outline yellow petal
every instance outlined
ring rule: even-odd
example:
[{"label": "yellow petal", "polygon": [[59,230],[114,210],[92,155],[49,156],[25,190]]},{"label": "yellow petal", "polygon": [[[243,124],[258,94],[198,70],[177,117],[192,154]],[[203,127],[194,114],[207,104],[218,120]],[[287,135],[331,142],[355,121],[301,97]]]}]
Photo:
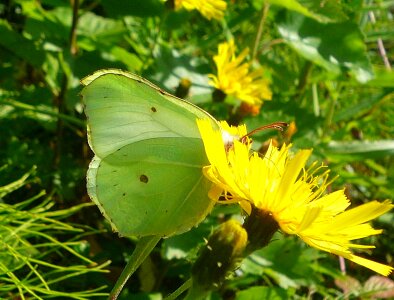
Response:
[{"label": "yellow petal", "polygon": [[348,254],[344,256],[344,257],[356,263],[372,270],[384,276],[387,276],[393,271],[393,267],[389,266],[370,260],[351,254]]},{"label": "yellow petal", "polygon": [[388,200],[382,203],[376,201],[372,201],[346,211],[339,215],[338,216],[335,221],[335,224],[333,224],[332,230],[349,226],[353,226],[359,224],[367,222],[380,216],[390,210],[394,207]]}]

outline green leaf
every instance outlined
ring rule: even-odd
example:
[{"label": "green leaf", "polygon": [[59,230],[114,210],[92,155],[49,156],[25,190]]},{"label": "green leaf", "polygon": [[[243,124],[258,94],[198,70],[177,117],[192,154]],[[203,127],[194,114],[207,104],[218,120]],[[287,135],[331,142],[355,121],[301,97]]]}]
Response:
[{"label": "green leaf", "polygon": [[373,95],[359,101],[351,106],[338,111],[334,116],[333,118],[333,122],[337,122],[345,120],[349,120],[354,119],[362,113],[369,111],[374,108],[374,106],[384,99],[384,97],[391,93],[389,92],[391,91],[386,91],[383,93],[379,93],[373,94]]},{"label": "green leaf", "polygon": [[158,71],[150,77],[158,82],[162,82],[166,89],[173,92],[179,84],[179,81],[184,78],[189,79],[192,83],[190,90],[190,96],[192,99],[199,95],[206,95],[211,93],[213,88],[208,84],[207,67],[201,59],[181,54],[177,50],[162,46],[156,61]]},{"label": "green leaf", "polygon": [[187,258],[191,255],[195,255],[195,251],[196,247],[204,242],[204,238],[208,236],[211,233],[212,229],[215,225],[209,217],[200,224],[189,231],[180,235],[176,235],[163,240],[163,255],[167,260]]},{"label": "green leaf", "polygon": [[21,35],[14,31],[12,29],[9,23],[5,20],[0,20],[0,46],[5,48],[19,58],[24,60],[36,67],[40,68],[43,63],[45,59],[45,53],[41,51],[35,46],[33,41],[28,40]]},{"label": "green leaf", "polygon": [[267,0],[268,3],[285,8],[285,9],[299,13],[307,17],[315,19],[316,21],[324,23],[336,21],[343,21],[347,19],[346,15],[343,13],[341,5],[335,0],[328,0],[323,3],[320,1],[305,1],[301,2],[294,0]]},{"label": "green leaf", "polygon": [[128,70],[135,72],[140,72],[142,67],[143,67],[143,63],[137,55],[133,53],[131,53],[125,49],[117,46],[114,46],[111,50],[111,54],[113,55],[115,59],[125,64],[128,68]]},{"label": "green leaf", "polygon": [[69,41],[69,34],[72,22],[72,11],[70,7],[58,7],[50,11],[43,10],[38,4],[31,7],[25,4],[24,8],[27,12],[28,16],[24,30],[32,39],[43,43],[46,49],[54,49],[59,52]]},{"label": "green leaf", "polygon": [[246,274],[252,274],[260,276],[267,275],[281,287],[284,288],[297,288],[302,285],[311,284],[320,276],[318,272],[314,272],[312,268],[320,254],[317,250],[311,248],[307,248],[297,240],[295,238],[285,237],[277,234],[269,245],[269,246],[255,252],[243,261],[240,269]]},{"label": "green leaf", "polygon": [[386,155],[394,155],[394,140],[382,140],[378,141],[355,141],[347,142],[333,141],[329,142],[326,146],[321,148],[327,156],[331,159],[338,160],[343,160],[352,161],[363,160],[369,158],[380,158]]},{"label": "green leaf", "polygon": [[289,299],[289,296],[294,293],[289,294],[287,290],[281,288],[275,287],[252,287],[250,288],[245,290],[238,293],[237,294],[235,299],[238,300],[256,300],[265,299],[276,300]]},{"label": "green leaf", "polygon": [[35,165],[30,171],[26,173],[20,178],[19,179],[8,184],[3,186],[0,186],[0,199],[2,198],[6,195],[20,188],[21,187],[26,184],[26,181],[29,176],[33,173],[36,168]]},{"label": "green leaf", "polygon": [[375,75],[374,79],[370,80],[368,83],[369,86],[380,87],[387,87],[394,88],[394,73],[393,71],[389,71],[386,69],[379,69],[375,70]]},{"label": "green leaf", "polygon": [[386,299],[393,298],[394,296],[394,281],[388,278],[382,276],[378,276],[376,275],[371,277],[365,282],[364,289],[365,292],[369,292],[369,294],[372,294],[373,298],[378,299],[376,298]]},{"label": "green leaf", "polygon": [[314,17],[313,13],[306,8],[297,1],[295,0],[282,0],[284,1],[278,0],[268,0],[267,2],[273,5],[281,6],[282,7],[288,9],[286,10],[291,10],[299,13],[304,15],[308,17]]},{"label": "green leaf", "polygon": [[123,23],[119,20],[110,19],[95,15],[95,14],[89,12],[82,15],[79,20],[78,27],[77,31],[79,36],[78,39],[78,45],[85,50],[92,51],[100,47],[110,47],[118,42],[123,39],[123,36],[127,31]]},{"label": "green leaf", "polygon": [[279,15],[278,28],[279,32],[287,43],[297,52],[306,59],[311,61],[321,66],[333,74],[338,75],[344,71],[348,71],[360,82],[366,82],[373,77],[373,72],[368,58],[366,54],[366,48],[363,40],[363,36],[357,25],[350,21],[340,23],[326,24],[319,23],[298,13],[287,12]]},{"label": "green leaf", "polygon": [[164,9],[164,5],[163,1],[152,0],[136,1],[129,1],[126,3],[122,1],[102,0],[99,2],[104,8],[107,14],[111,17],[119,18],[120,17],[134,15],[132,16],[145,17],[150,17],[160,15]]}]

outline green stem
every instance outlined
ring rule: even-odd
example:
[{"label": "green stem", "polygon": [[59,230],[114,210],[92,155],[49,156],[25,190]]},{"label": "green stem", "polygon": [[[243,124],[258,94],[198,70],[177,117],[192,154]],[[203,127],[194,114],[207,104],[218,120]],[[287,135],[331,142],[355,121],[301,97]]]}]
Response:
[{"label": "green stem", "polygon": [[295,97],[298,101],[301,100],[307,86],[309,77],[311,73],[313,65],[310,61],[306,61],[301,72],[298,85],[296,90],[296,94]]},{"label": "green stem", "polygon": [[151,252],[159,241],[160,241],[161,237],[157,236],[148,236],[146,237],[142,237],[137,244],[135,249],[132,254],[127,264],[123,270],[121,274],[111,292],[108,299],[111,300],[116,300],[121,292],[124,286],[128,280],[131,275],[135,272],[145,259]]},{"label": "green stem", "polygon": [[68,115],[56,112],[53,112],[49,110],[37,108],[38,107],[14,100],[8,99],[6,100],[0,100],[0,104],[9,105],[19,109],[31,111],[36,113],[40,113],[62,119],[77,126],[81,128],[85,128],[85,122],[83,121]]},{"label": "green stem", "polygon": [[189,279],[181,285],[177,290],[168,296],[163,299],[165,300],[174,300],[187,290],[192,286],[192,281],[193,280]]},{"label": "green stem", "polygon": [[262,9],[262,14],[259,25],[254,44],[252,56],[252,61],[254,61],[257,55],[258,47],[261,37],[264,25],[268,11],[270,6],[269,3],[267,3],[265,2]]},{"label": "green stem", "polygon": [[209,293],[209,289],[208,291],[203,289],[202,287],[192,285],[187,294],[183,300],[201,300],[205,299],[208,295]]},{"label": "green stem", "polygon": [[73,56],[74,56],[77,54],[78,48],[77,46],[76,31],[78,20],[79,0],[75,0],[71,1],[73,12],[72,24],[70,32],[70,51]]},{"label": "green stem", "polygon": [[314,115],[317,117],[321,116],[320,115],[320,110],[319,99],[318,94],[317,85],[318,84],[314,83],[312,85],[312,93],[313,105]]},{"label": "green stem", "polygon": [[322,138],[326,137],[328,135],[330,131],[330,126],[331,126],[337,103],[338,95],[338,87],[334,87],[333,83],[328,81],[327,86],[331,97],[330,98],[328,111],[325,118],[324,128],[323,132],[323,136]]}]

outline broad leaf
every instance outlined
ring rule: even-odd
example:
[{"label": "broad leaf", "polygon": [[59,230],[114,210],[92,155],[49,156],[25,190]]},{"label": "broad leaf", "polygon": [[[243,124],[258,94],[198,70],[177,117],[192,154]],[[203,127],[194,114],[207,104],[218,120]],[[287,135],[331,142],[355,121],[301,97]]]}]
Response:
[{"label": "broad leaf", "polygon": [[344,71],[348,71],[360,82],[365,82],[369,80],[373,77],[373,72],[368,58],[366,54],[366,48],[363,40],[363,36],[357,25],[350,21],[339,23],[325,24],[319,23],[298,13],[287,12],[280,15],[278,26],[279,32],[287,43],[304,58],[313,62],[321,66],[331,73],[338,75]]}]

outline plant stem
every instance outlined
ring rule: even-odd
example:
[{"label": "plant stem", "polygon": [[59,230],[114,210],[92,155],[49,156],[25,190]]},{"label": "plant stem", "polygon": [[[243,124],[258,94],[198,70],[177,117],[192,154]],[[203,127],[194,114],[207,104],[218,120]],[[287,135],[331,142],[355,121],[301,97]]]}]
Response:
[{"label": "plant stem", "polygon": [[300,101],[304,93],[306,87],[308,83],[308,80],[312,70],[313,65],[312,62],[308,61],[306,61],[301,72],[298,85],[296,89],[296,93],[295,98],[299,101]]},{"label": "plant stem", "polygon": [[261,37],[264,25],[268,11],[270,6],[269,3],[267,3],[265,2],[262,9],[262,14],[259,25],[254,44],[252,56],[252,61],[254,61],[256,57],[258,49],[259,44]]},{"label": "plant stem", "polygon": [[201,300],[206,299],[210,291],[202,289],[201,287],[192,285],[187,294],[183,300]]},{"label": "plant stem", "polygon": [[335,112],[335,108],[337,104],[338,94],[338,88],[339,87],[335,88],[332,82],[327,82],[327,87],[331,96],[330,99],[328,111],[325,118],[325,121],[323,133],[323,138],[327,136],[328,135],[330,126],[331,126],[333,117]]},{"label": "plant stem", "polygon": [[[382,39],[379,37],[377,40],[377,44],[380,56],[381,56],[385,66],[387,70],[391,71],[391,69],[392,69],[388,58],[387,55]],[[374,11],[370,11],[369,10],[368,15],[372,24],[375,24],[376,22],[375,16],[373,12]]]},{"label": "plant stem", "polygon": [[129,278],[138,268],[160,240],[162,238],[159,236],[149,236],[145,237],[142,237],[137,244],[135,249],[132,254],[127,264],[123,270],[121,274],[111,292],[108,299],[111,300],[116,300],[118,297]]},{"label": "plant stem", "polygon": [[79,0],[71,0],[71,4],[73,9],[73,13],[72,24],[70,34],[70,51],[73,56],[75,56],[76,55],[78,50],[76,36],[76,31],[78,20],[78,14],[79,4]]},{"label": "plant stem", "polygon": [[183,293],[190,288],[192,284],[192,280],[190,279],[189,279],[181,285],[178,289],[168,296],[163,299],[166,300],[173,300],[180,296]]},{"label": "plant stem", "polygon": [[9,105],[15,108],[30,111],[37,113],[39,113],[51,116],[61,119],[79,127],[80,128],[84,128],[85,126],[85,122],[77,118],[64,114],[44,109],[41,109],[36,107],[32,105],[17,101],[15,100],[7,99],[5,100],[0,100],[0,104]]}]

